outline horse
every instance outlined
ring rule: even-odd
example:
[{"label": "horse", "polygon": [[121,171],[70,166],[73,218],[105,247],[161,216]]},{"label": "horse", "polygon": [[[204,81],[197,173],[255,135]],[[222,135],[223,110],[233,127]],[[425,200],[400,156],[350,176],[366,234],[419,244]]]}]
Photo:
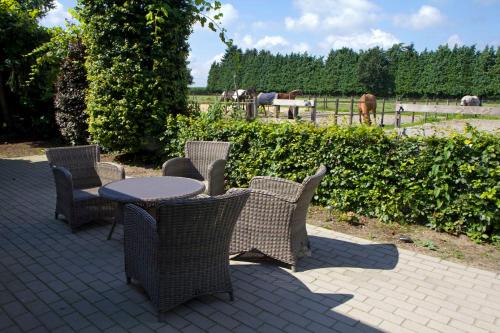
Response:
[{"label": "horse", "polygon": [[360,98],[358,105],[358,107],[360,119],[360,121],[362,116],[363,123],[368,124],[366,125],[371,125],[370,112],[371,111],[373,112],[374,120],[376,124],[376,107],[377,105],[375,96],[371,94],[363,94]]},{"label": "horse", "polygon": [[267,118],[267,111],[265,108],[266,105],[272,105],[275,98],[276,99],[289,99],[294,100],[298,95],[302,94],[302,90],[293,90],[287,93],[278,93],[274,92],[264,93],[259,93],[257,96],[257,107],[258,109],[261,105],[264,109],[264,113]]},{"label": "horse", "polygon": [[277,96],[278,99],[286,99],[293,100],[298,96],[302,94],[302,91],[300,90],[293,90],[287,93],[278,93]]},{"label": "horse", "polygon": [[242,89],[225,91],[221,94],[220,99],[221,102],[225,102],[230,101],[240,102],[246,100],[250,98],[256,97],[257,94],[255,88],[254,89],[253,87],[246,90]]},{"label": "horse", "polygon": [[224,102],[231,101],[235,92],[236,91],[229,90],[227,91],[223,91],[220,97],[220,102]]},{"label": "horse", "polygon": [[478,96],[475,96],[467,95],[463,97],[462,97],[460,105],[463,106],[481,106],[481,101]]}]

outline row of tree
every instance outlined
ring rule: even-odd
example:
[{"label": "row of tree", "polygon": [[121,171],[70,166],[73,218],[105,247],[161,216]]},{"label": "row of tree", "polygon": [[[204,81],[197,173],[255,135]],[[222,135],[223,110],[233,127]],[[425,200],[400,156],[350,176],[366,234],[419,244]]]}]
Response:
[{"label": "row of tree", "polygon": [[458,97],[468,94],[478,95],[484,97],[500,97],[500,48],[486,47],[481,51],[476,50],[475,46],[450,47],[443,45],[432,51],[426,50],[420,52],[416,51],[413,45],[396,44],[387,50],[377,47],[357,52],[348,48],[331,50],[326,58],[313,56],[308,54],[273,54],[268,51],[258,51],[254,49],[243,51],[236,47],[229,47],[220,62],[214,62],[211,66],[208,78],[207,89],[213,92],[243,88],[254,87],[259,91],[288,91],[301,88],[305,93],[312,94],[356,95],[369,92],[385,96],[412,97]]}]

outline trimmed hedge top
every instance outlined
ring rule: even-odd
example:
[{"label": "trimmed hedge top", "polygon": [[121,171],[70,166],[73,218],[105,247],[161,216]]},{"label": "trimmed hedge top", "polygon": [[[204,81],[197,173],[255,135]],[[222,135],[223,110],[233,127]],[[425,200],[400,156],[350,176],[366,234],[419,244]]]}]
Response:
[{"label": "trimmed hedge top", "polygon": [[251,178],[257,175],[273,175],[300,182],[321,164],[327,165],[328,171],[315,196],[315,202],[345,211],[353,211],[389,222],[425,224],[434,229],[455,234],[465,233],[474,240],[500,241],[500,142],[497,135],[480,132],[468,127],[465,134],[454,134],[448,138],[428,137],[410,137],[400,138],[385,133],[379,128],[363,127],[336,127],[318,128],[306,123],[274,123],[250,122],[226,119],[215,120],[205,115],[195,118],[183,116],[170,117],[162,140],[166,154],[170,156],[182,156],[184,144],[187,140],[216,140],[233,142],[227,168],[227,185],[231,187],[247,186]]}]

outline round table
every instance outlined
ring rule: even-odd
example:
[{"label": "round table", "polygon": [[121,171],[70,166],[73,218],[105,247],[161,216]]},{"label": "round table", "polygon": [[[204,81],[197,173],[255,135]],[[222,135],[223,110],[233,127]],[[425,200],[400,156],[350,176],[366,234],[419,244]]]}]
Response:
[{"label": "round table", "polygon": [[[123,205],[128,203],[132,203],[149,206],[153,206],[158,202],[164,200],[193,197],[201,193],[205,190],[205,185],[201,182],[193,179],[180,177],[163,176],[161,177],[152,177],[130,178],[109,183],[103,186],[99,190],[99,195],[104,198],[117,202],[119,205],[119,212],[121,212]],[[107,239],[110,239],[118,220],[118,216],[116,216]]]}]

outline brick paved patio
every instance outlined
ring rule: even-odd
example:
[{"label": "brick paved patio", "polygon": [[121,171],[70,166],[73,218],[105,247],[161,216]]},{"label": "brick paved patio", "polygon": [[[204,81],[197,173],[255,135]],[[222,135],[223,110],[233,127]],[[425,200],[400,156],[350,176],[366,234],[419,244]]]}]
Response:
[{"label": "brick paved patio", "polygon": [[187,303],[168,314],[166,323],[158,323],[155,311],[139,287],[126,286],[123,268],[122,233],[119,227],[111,241],[105,240],[110,225],[94,224],[72,235],[65,223],[53,219],[55,193],[51,174],[43,156],[0,160],[0,332],[125,332],[201,332],[384,332],[500,332],[500,275],[399,249],[391,245],[377,244],[312,226],[308,226],[314,255],[300,262],[297,273],[269,264],[232,261],[232,274],[236,301],[229,302],[226,295],[206,297]]}]

